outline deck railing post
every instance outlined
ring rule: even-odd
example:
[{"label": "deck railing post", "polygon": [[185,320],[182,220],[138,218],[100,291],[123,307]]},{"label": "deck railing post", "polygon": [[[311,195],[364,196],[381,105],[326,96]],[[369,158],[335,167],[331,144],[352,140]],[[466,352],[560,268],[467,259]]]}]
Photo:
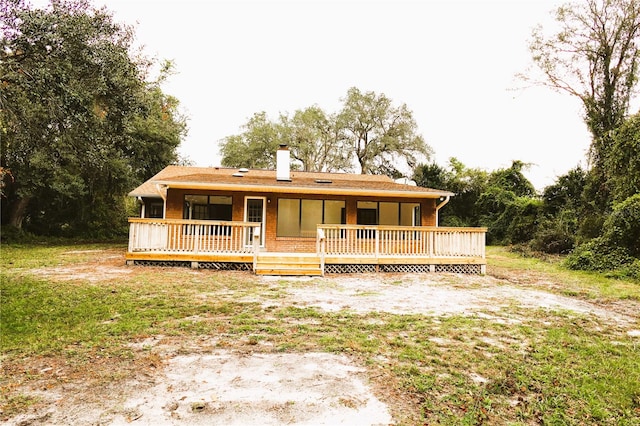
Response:
[{"label": "deck railing post", "polygon": [[132,222],[131,224],[130,222],[130,228],[129,245],[128,249],[129,253],[134,251],[134,246],[138,244],[133,244],[135,239],[136,243],[137,243],[137,239],[136,224]]},{"label": "deck railing post", "polygon": [[248,228],[253,230],[252,238],[253,240],[253,269],[254,273],[255,273],[257,269],[257,265],[258,255],[260,244],[260,227],[251,227],[253,228]]},{"label": "deck railing post", "polygon": [[200,236],[200,231],[201,225],[197,224],[195,226],[194,224],[193,241],[193,250],[194,254],[198,254],[199,250]]},{"label": "deck railing post", "polygon": [[436,240],[436,231],[434,230],[430,230],[432,231],[428,231],[429,237],[429,257],[434,257],[436,252],[435,248]]},{"label": "deck railing post", "polygon": [[379,257],[380,251],[380,229],[376,226],[374,230],[375,240],[375,254],[376,264],[377,262]]},{"label": "deck railing post", "polygon": [[317,233],[318,249],[320,257],[320,263],[321,275],[324,276],[325,274],[325,254],[326,246],[325,248],[326,240],[324,231],[322,228],[318,228]]}]

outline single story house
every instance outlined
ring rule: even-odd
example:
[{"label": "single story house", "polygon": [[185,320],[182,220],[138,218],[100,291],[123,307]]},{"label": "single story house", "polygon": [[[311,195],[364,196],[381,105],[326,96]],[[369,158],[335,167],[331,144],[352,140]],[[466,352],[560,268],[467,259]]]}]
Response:
[{"label": "single story house", "polygon": [[283,275],[366,272],[427,272],[442,271],[476,273],[485,273],[485,228],[438,228],[438,212],[454,193],[419,187],[405,180],[395,181],[388,176],[291,171],[288,150],[284,145],[277,151],[277,170],[262,170],[237,168],[168,166],[129,194],[140,202],[140,218],[130,218],[129,247],[126,256],[128,264],[187,265],[200,268],[252,270],[257,273]]}]

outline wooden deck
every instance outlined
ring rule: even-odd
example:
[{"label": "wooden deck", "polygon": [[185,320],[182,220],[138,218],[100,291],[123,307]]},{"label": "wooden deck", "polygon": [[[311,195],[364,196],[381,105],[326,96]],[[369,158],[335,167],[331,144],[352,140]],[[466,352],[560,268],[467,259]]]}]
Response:
[{"label": "wooden deck", "polygon": [[319,225],[315,253],[289,253],[267,252],[259,248],[259,229],[249,222],[227,222],[149,219],[131,219],[130,240],[126,259],[128,264],[138,264],[183,265],[195,268],[246,270],[265,275],[323,275],[327,273],[400,272],[436,272],[485,273],[485,228],[396,227],[345,225]]}]

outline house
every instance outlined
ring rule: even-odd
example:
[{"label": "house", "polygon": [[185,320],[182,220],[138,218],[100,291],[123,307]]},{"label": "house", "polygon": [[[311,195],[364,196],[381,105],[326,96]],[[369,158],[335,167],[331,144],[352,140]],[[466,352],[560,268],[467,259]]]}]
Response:
[{"label": "house", "polygon": [[140,200],[141,218],[131,218],[127,263],[135,264],[186,265],[199,268],[253,270],[257,273],[285,275],[388,271],[393,272],[424,272],[443,271],[477,273],[485,273],[485,228],[438,228],[438,212],[454,194],[446,191],[418,187],[405,180],[395,181],[388,176],[290,171],[289,149],[283,146],[277,151],[277,170],[263,170],[214,167],[209,168],[169,166],[128,194]]}]

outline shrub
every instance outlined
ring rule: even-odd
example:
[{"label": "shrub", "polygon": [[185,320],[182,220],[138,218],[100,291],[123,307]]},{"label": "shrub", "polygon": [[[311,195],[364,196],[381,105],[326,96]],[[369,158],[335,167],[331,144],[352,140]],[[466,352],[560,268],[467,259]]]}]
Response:
[{"label": "shrub", "polygon": [[532,250],[538,251],[550,254],[567,254],[575,247],[575,233],[570,232],[568,228],[564,226],[557,220],[546,221],[540,225],[535,235],[530,244]]},{"label": "shrub", "polygon": [[566,264],[570,269],[596,271],[605,271],[618,269],[626,265],[633,263],[634,259],[631,257],[626,249],[622,247],[611,246],[601,237],[580,245],[567,257]]},{"label": "shrub", "polygon": [[569,208],[560,211],[552,217],[549,217],[541,221],[530,244],[530,248],[533,250],[551,254],[568,254],[576,246],[576,236],[578,225],[574,210]]},{"label": "shrub", "polygon": [[606,219],[603,226],[603,238],[610,245],[623,247],[628,250],[630,256],[640,257],[640,194],[636,194],[613,206],[613,211]]}]

